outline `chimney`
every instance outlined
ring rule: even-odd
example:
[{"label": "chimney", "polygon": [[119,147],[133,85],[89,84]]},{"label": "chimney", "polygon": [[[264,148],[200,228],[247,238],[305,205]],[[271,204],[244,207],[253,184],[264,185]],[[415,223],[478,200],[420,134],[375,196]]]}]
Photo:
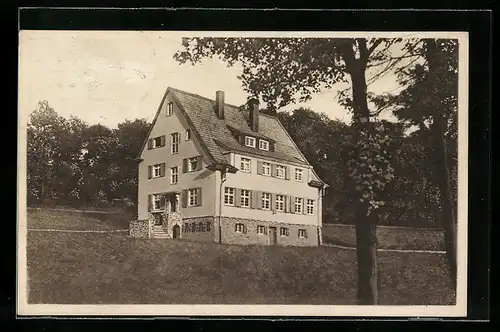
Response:
[{"label": "chimney", "polygon": [[215,112],[219,119],[224,119],[224,104],[225,106],[224,97],[224,91],[223,91],[220,90],[216,91],[216,103]]},{"label": "chimney", "polygon": [[251,129],[255,132],[259,132],[259,103],[257,99],[251,99],[249,102],[250,109],[249,112],[249,120]]}]

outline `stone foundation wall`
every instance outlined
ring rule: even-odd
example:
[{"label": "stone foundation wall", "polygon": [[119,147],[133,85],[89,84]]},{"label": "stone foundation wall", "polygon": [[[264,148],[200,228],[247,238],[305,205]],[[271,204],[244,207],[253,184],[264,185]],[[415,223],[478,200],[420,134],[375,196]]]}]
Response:
[{"label": "stone foundation wall", "polygon": [[[269,231],[269,227],[276,227],[276,245],[281,246],[319,246],[318,233],[318,227],[314,225],[301,225],[282,223],[276,223],[249,219],[222,217],[221,222],[222,243],[232,244],[249,245],[254,244],[267,245],[271,245],[271,236]],[[245,232],[236,232],[234,226],[239,223],[245,226]],[[284,236],[280,235],[280,227],[288,228],[288,236]],[[257,233],[257,226],[264,226],[266,230],[264,235]],[[299,238],[299,229],[305,230],[307,235],[305,238]],[[218,236],[215,236],[215,240],[218,241]]]},{"label": "stone foundation wall", "polygon": [[133,238],[149,238],[150,236],[151,229],[150,228],[150,224],[149,220],[131,220],[129,224],[129,236]]},{"label": "stone foundation wall", "polygon": [[181,234],[182,234],[181,238],[184,239],[196,241],[214,242],[215,226],[214,217],[210,216],[204,216],[206,217],[186,218],[182,220]]}]

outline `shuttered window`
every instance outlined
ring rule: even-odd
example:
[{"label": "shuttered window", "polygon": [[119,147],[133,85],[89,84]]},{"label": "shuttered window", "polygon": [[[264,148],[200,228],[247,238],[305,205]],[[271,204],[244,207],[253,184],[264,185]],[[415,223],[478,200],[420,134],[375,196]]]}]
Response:
[{"label": "shuttered window", "polygon": [[171,135],[171,154],[176,154],[179,152],[180,134],[178,133],[174,133],[172,134]]},{"label": "shuttered window", "polygon": [[307,206],[306,208],[307,214],[312,215],[314,214],[314,200],[310,199],[307,199]]},{"label": "shuttered window", "polygon": [[297,213],[302,213],[303,211],[303,198],[299,197],[295,197],[294,204],[294,212]]},{"label": "shuttered window", "polygon": [[242,189],[240,194],[241,196],[240,206],[243,207],[250,207],[251,192],[250,190]]},{"label": "shuttered window", "polygon": [[[156,178],[165,176],[165,170],[166,164],[164,163],[160,163],[162,164],[157,164],[152,166],[151,175],[152,178]],[[149,173],[148,175],[149,178]],[[149,168],[148,171],[149,172]]]},{"label": "shuttered window", "polygon": [[278,195],[280,194],[276,195],[276,211],[283,212],[285,209],[285,196],[283,195]]},{"label": "shuttered window", "polygon": [[234,204],[235,193],[235,189],[233,188],[225,187],[224,198],[224,204],[226,205],[233,206]]},{"label": "shuttered window", "polygon": [[286,171],[286,167],[282,165],[276,165],[276,177],[281,178],[285,178]]},{"label": "shuttered window", "polygon": [[167,116],[171,116],[173,113],[173,102],[169,102],[167,106],[166,115]]},{"label": "shuttered window", "polygon": [[261,204],[262,209],[267,210],[269,210],[271,207],[271,194],[269,193],[262,193],[262,197]]}]

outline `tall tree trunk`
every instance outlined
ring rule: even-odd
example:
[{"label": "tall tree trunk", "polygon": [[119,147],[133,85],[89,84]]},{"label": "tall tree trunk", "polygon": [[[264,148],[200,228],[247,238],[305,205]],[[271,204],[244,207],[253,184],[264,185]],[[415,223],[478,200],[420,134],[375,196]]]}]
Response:
[{"label": "tall tree trunk", "polygon": [[365,207],[356,210],[356,237],[358,278],[357,282],[358,292],[358,305],[374,305],[378,303],[378,282],[377,273],[378,275],[377,256],[376,223],[374,221],[372,216],[368,217],[366,215],[367,208]]},{"label": "tall tree trunk", "polygon": [[447,257],[453,282],[456,283],[456,220],[453,195],[445,134],[446,128],[446,123],[441,104],[438,98],[439,94],[437,82],[441,71],[439,50],[435,39],[428,39],[426,42],[426,58],[428,62],[429,70],[429,77],[433,91],[432,96],[432,104],[436,111],[433,117],[432,129],[434,146],[436,152],[435,173],[436,179],[440,194],[440,199],[442,203],[442,219]]},{"label": "tall tree trunk", "polygon": [[[368,206],[365,202],[361,203],[358,199],[356,206],[356,234],[357,260],[358,270],[357,268],[358,291],[357,296],[359,305],[374,305],[378,303],[377,279],[377,255],[376,224],[373,216],[368,216]],[[347,56],[346,63],[352,82],[353,104],[353,124],[356,128],[355,139],[358,143],[361,139],[360,134],[363,130],[368,136],[370,133],[369,125],[370,117],[367,101],[367,89],[365,73],[366,69],[366,59]],[[364,53],[366,53],[366,44],[362,41],[363,45],[358,41],[360,48],[364,48]]]}]

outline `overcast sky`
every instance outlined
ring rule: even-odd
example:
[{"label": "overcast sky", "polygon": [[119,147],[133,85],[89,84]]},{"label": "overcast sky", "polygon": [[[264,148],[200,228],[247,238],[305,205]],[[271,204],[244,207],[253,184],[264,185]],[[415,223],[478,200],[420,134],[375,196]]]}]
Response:
[{"label": "overcast sky", "polygon": [[[167,32],[104,32],[82,31],[22,31],[20,37],[19,107],[21,111],[30,112],[36,108],[38,101],[45,100],[62,116],[67,117],[74,115],[91,124],[100,123],[113,128],[126,119],[144,118],[152,120],[167,86],[174,87],[215,99],[215,90],[225,90],[226,102],[238,105],[244,104],[247,98],[237,77],[241,70],[240,66],[228,67],[220,60],[206,60],[201,64],[193,66],[189,64],[180,65],[173,58],[174,53],[180,48],[181,35]],[[330,118],[345,121],[351,120],[348,112],[337,104],[336,96],[339,86],[329,91],[324,91],[305,104],[288,105],[285,109],[289,110],[302,106],[309,107],[318,112],[325,112]],[[374,92],[384,92],[393,91],[397,86],[394,75],[389,74],[369,88]]]}]

